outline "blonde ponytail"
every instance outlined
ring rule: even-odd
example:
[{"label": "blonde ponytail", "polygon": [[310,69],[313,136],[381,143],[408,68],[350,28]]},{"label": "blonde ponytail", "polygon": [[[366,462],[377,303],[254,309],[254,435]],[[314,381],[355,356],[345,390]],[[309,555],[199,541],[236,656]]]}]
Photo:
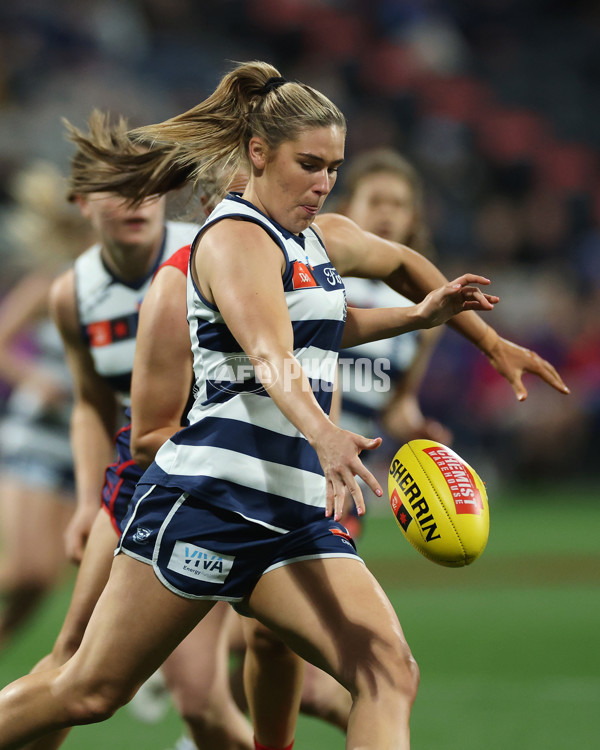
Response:
[{"label": "blonde ponytail", "polygon": [[214,92],[205,100],[191,109],[164,122],[127,131],[122,120],[113,128],[109,127],[107,117],[95,112],[90,119],[90,133],[87,137],[67,122],[69,136],[87,162],[85,171],[79,168],[79,175],[70,181],[73,193],[116,192],[138,203],[149,195],[164,194],[188,181],[197,182],[206,173],[222,170],[224,175],[248,170],[247,149],[250,138],[256,135],[263,138],[270,148],[276,148],[281,142],[294,139],[303,129],[337,124],[345,130],[345,121],[341,112],[321,93],[301,83],[284,81],[276,68],[265,62],[256,61],[241,64],[223,77]]}]

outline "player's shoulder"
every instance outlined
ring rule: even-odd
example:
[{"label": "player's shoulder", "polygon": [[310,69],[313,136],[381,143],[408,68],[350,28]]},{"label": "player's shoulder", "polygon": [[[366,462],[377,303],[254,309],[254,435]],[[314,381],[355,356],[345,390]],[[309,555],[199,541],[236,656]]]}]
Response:
[{"label": "player's shoulder", "polygon": [[314,229],[319,230],[330,258],[337,270],[343,275],[350,273],[356,264],[356,259],[361,257],[367,247],[366,234],[354,221],[340,214],[331,213],[319,216]]},{"label": "player's shoulder", "polygon": [[55,277],[50,286],[50,298],[52,303],[63,303],[70,300],[75,301],[75,272],[72,266]]},{"label": "player's shoulder", "polygon": [[358,225],[351,219],[339,213],[325,213],[318,216],[313,226],[318,231],[328,239],[332,241],[337,238],[337,233],[352,234],[358,236],[363,232]]},{"label": "player's shoulder", "polygon": [[78,321],[77,306],[75,284],[75,272],[73,268],[69,268],[56,277],[50,286],[49,297],[49,309],[51,316],[59,329],[64,335],[78,331]]},{"label": "player's shoulder", "polygon": [[166,259],[158,268],[155,274],[155,276],[165,268],[170,267],[177,269],[186,276],[188,271],[190,254],[191,252],[191,244],[188,244],[181,247]]}]

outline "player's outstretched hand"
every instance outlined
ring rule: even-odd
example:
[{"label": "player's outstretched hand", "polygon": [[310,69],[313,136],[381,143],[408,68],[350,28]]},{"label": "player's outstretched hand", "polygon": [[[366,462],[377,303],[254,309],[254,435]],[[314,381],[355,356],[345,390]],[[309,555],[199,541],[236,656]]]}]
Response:
[{"label": "player's outstretched hand", "polygon": [[493,367],[509,382],[519,401],[527,399],[527,391],[522,382],[522,376],[526,372],[536,375],[561,393],[569,395],[570,391],[554,367],[535,352],[499,337],[495,343],[487,353],[488,358]]},{"label": "player's outstretched hand", "polygon": [[378,497],[382,497],[382,489],[373,474],[367,469],[359,458],[359,454],[364,450],[373,450],[380,446],[382,441],[381,437],[369,439],[355,433],[342,429],[331,423],[329,428],[323,431],[312,444],[316,451],[326,479],[326,517],[333,516],[336,521],[341,518],[347,489],[351,494],[359,515],[365,514],[364,498],[356,478],[358,475]]},{"label": "player's outstretched hand", "polygon": [[437,289],[430,292],[417,306],[419,315],[423,321],[423,327],[433,327],[447,322],[450,318],[459,313],[467,310],[484,311],[494,310],[494,305],[499,302],[499,297],[482,292],[476,285],[487,285],[491,283],[489,279],[479,275],[467,273]]}]

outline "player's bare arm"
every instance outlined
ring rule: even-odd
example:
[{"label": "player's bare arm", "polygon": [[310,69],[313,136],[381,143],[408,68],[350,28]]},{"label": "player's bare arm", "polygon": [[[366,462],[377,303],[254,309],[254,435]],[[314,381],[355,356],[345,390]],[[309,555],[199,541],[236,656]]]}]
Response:
[{"label": "player's bare arm", "polygon": [[[353,222],[339,214],[324,214],[318,218],[318,227],[325,240],[332,263],[341,275],[352,275],[369,278],[381,278],[392,288],[415,302],[420,302],[427,293],[443,285],[447,280],[438,268],[423,256],[407,247],[382,239],[364,231]],[[468,310],[452,318],[448,324],[476,346],[487,356],[491,364],[509,383],[520,402],[528,396],[522,380],[523,373],[533,373],[560,392],[568,395],[570,391],[554,367],[536,353],[503,338],[473,310]]]},{"label": "player's bare arm", "polygon": [[192,367],[190,341],[186,312],[186,277],[179,269],[167,266],[160,270],[146,294],[140,310],[132,379],[131,398],[132,423],[131,440],[132,456],[138,465],[145,469],[152,462],[159,447],[181,427],[181,418],[189,398],[192,381]]},{"label": "player's bare arm", "polygon": [[89,350],[81,338],[75,293],[74,272],[69,270],[54,282],[50,295],[50,311],[63,340],[67,362],[72,376],[75,399],[71,419],[71,430],[77,494],[77,510],[67,533],[67,552],[75,562],[81,559],[89,531],[100,506],[100,495],[106,467],[114,455],[113,436],[116,428],[117,406],[114,394],[102,378],[96,373]]}]

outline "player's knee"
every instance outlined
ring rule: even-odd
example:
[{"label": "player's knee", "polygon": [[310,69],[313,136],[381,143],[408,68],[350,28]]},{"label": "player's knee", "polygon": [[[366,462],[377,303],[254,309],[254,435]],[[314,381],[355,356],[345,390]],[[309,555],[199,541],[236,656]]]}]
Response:
[{"label": "player's knee", "polygon": [[281,639],[268,629],[262,626],[254,628],[247,638],[247,648],[252,651],[257,658],[270,660],[279,659],[279,660],[293,656],[293,652]]},{"label": "player's knee", "polygon": [[403,673],[401,676],[401,690],[406,696],[411,707],[414,702],[420,683],[420,670],[418,664],[409,650],[403,662]]},{"label": "player's knee", "polygon": [[407,645],[403,644],[401,648],[397,649],[394,655],[386,664],[383,680],[390,683],[391,692],[395,695],[410,708],[413,704],[417,694],[420,680],[420,673],[418,665]]},{"label": "player's knee", "polygon": [[69,705],[74,725],[90,724],[104,721],[112,716],[115,712],[129,701],[135,692],[127,686],[117,682],[95,680],[91,682],[81,682],[71,685],[65,698]]},{"label": "player's knee", "polygon": [[51,582],[42,577],[24,572],[14,572],[16,573],[5,576],[2,582],[2,597],[9,601],[21,604],[26,604],[30,602],[36,602],[42,598],[47,592],[50,587]]},{"label": "player's knee", "polygon": [[369,658],[357,669],[357,678],[356,693],[367,691],[380,696],[387,696],[394,702],[400,701],[410,709],[416,697],[420,679],[420,673],[418,665],[405,641],[401,640],[392,647],[388,647],[383,658]]},{"label": "player's knee", "polygon": [[231,698],[220,689],[210,690],[210,684],[199,690],[191,691],[185,690],[183,685],[179,685],[171,693],[174,704],[178,714],[188,725],[193,728],[195,733],[212,737],[219,736],[227,736],[228,732],[229,718],[227,710]]},{"label": "player's knee", "polygon": [[218,707],[218,701],[213,700],[210,681],[200,684],[189,681],[178,680],[176,683],[169,682],[169,687],[172,699],[178,713],[186,722],[191,723],[204,722],[206,717],[210,716]]}]

